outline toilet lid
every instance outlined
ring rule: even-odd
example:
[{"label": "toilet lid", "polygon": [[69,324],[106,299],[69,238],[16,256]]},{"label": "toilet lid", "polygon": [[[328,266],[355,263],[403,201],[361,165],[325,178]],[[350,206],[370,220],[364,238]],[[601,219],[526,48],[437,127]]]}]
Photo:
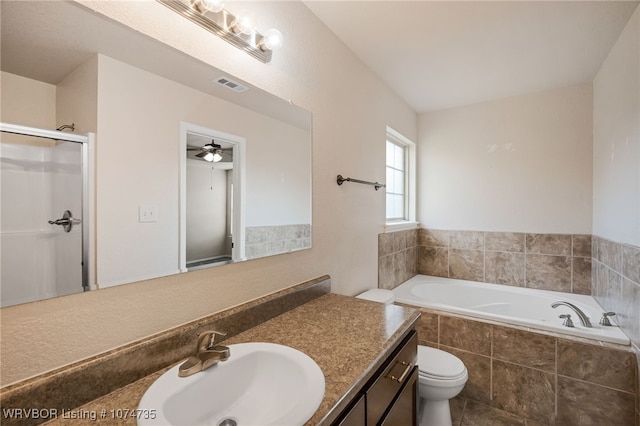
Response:
[{"label": "toilet lid", "polygon": [[381,289],[375,288],[377,289],[371,289],[364,292],[356,296],[356,298],[388,304],[393,303],[394,299],[394,295],[393,291],[385,289]]},{"label": "toilet lid", "polygon": [[455,356],[447,352],[434,348],[418,345],[418,356],[419,374],[429,376],[447,378],[454,378],[459,376],[464,373],[465,367],[463,362]]}]

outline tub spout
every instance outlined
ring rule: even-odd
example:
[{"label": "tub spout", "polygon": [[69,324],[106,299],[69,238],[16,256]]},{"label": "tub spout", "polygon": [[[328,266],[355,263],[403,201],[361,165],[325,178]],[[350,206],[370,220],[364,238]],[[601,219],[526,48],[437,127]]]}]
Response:
[{"label": "tub spout", "polygon": [[573,310],[577,315],[582,325],[587,328],[592,328],[592,325],[589,319],[583,311],[576,306],[568,302],[564,301],[554,302],[551,306],[552,308],[556,308],[561,305],[566,306]]}]

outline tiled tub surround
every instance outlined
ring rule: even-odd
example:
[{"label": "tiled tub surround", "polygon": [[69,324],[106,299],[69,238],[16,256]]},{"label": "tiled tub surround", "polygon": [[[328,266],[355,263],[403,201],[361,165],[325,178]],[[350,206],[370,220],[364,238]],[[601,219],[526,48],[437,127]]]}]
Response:
[{"label": "tiled tub surround", "polygon": [[569,339],[555,333],[535,332],[523,327],[508,327],[498,323],[479,321],[467,317],[450,315],[441,312],[420,308],[422,315],[417,324],[420,344],[436,347],[454,354],[464,362],[469,372],[469,380],[458,398],[451,403],[453,417],[456,425],[514,425],[599,426],[604,425],[633,426],[636,390],[636,358],[629,346],[595,343],[579,338]]},{"label": "tiled tub surround", "polygon": [[408,279],[416,275],[417,271],[416,267],[417,263],[417,243],[418,229],[407,230],[378,234],[378,288],[393,289]]},{"label": "tiled tub surround", "polygon": [[[5,408],[45,409],[70,410],[118,389],[188,357],[193,352],[196,336],[202,331],[211,329],[223,331],[231,337],[312,300],[316,299],[330,292],[331,288],[330,277],[324,276],[215,314],[197,320],[83,361],[16,383],[0,388],[0,407]],[[2,414],[0,423],[4,425],[17,424],[23,425],[40,424],[48,419],[17,420],[13,422]],[[135,406],[118,406],[117,408],[135,408]]]},{"label": "tiled tub surround", "polygon": [[421,274],[548,290],[559,291],[570,293],[591,294],[591,235],[519,233],[418,229],[417,272]]},{"label": "tiled tub surround", "polygon": [[[497,321],[508,326],[512,325],[570,336],[629,346],[630,340],[619,326],[606,327],[598,323],[605,311],[592,296],[510,286],[490,284],[472,281],[423,275],[418,274],[394,289],[395,302],[456,315],[462,315],[480,320]],[[552,307],[552,303],[561,301],[571,303],[579,307],[586,316],[591,319],[592,327],[584,327],[574,311],[567,306]],[[575,326],[570,328],[563,325],[562,314],[571,314]]]},{"label": "tiled tub surround", "polygon": [[265,226],[247,227],[245,237],[245,254],[247,259],[251,259],[280,254],[312,247],[311,246],[311,224],[290,224],[288,225]]},{"label": "tiled tub surround", "polygon": [[[593,242],[593,295],[606,310],[616,312],[616,320],[630,338],[638,359],[638,369],[640,369],[640,247],[615,242],[594,235]],[[636,407],[637,425],[640,425],[640,398],[639,396]],[[638,388],[640,388],[640,377],[638,377]]]}]

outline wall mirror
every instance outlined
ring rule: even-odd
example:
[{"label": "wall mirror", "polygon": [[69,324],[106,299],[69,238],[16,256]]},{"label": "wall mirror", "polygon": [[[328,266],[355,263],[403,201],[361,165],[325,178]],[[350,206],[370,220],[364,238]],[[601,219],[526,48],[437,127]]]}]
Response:
[{"label": "wall mirror", "polygon": [[[75,134],[95,133],[92,170],[93,201],[91,290],[193,270],[311,248],[311,113],[73,2],[51,1],[1,1],[2,122],[49,129],[73,124]],[[223,161],[210,163],[197,156],[210,144],[219,146]],[[30,196],[14,188],[19,199],[2,204],[2,217],[9,208],[20,209],[20,198]],[[8,252],[6,234],[15,239],[15,231],[2,229],[3,253]],[[49,232],[46,223],[28,232]],[[25,259],[24,270],[33,268],[34,259]],[[212,187],[228,189],[213,195]],[[2,282],[3,289],[13,283],[8,279]],[[187,244],[187,235],[199,237]],[[212,247],[226,247],[223,254]],[[148,7],[164,7],[152,1]],[[214,230],[208,225],[225,225]]]}]

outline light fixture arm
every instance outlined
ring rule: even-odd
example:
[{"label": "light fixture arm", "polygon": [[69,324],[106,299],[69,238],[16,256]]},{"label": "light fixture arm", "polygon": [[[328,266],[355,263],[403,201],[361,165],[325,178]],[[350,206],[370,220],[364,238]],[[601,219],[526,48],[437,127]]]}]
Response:
[{"label": "light fixture arm", "polygon": [[273,50],[261,48],[264,46],[263,35],[254,30],[251,34],[235,33],[232,28],[237,18],[225,9],[218,12],[207,11],[203,12],[199,12],[190,6],[189,0],[156,0],[184,17],[217,35],[221,38],[264,63],[268,63],[271,59]]}]

